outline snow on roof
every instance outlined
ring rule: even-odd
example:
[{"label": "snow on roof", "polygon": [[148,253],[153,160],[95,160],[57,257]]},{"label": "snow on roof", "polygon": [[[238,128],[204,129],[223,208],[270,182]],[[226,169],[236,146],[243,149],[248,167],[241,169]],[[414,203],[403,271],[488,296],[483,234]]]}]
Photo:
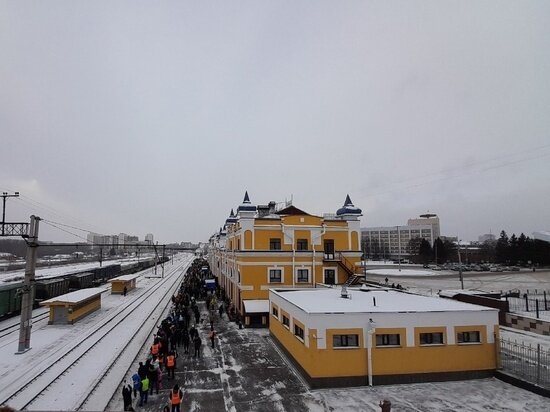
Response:
[{"label": "snow on roof", "polygon": [[123,275],[109,280],[110,282],[115,281],[129,281],[137,278],[141,275],[137,274],[129,274],[127,275]]},{"label": "snow on roof", "polygon": [[496,311],[495,309],[437,297],[430,297],[400,292],[387,289],[372,290],[367,289],[361,290],[348,288],[348,294],[351,298],[341,298],[341,289],[333,288],[327,289],[271,289],[272,292],[308,313],[371,313],[422,312],[465,311],[485,311],[489,310]]},{"label": "snow on roof", "polygon": [[205,282],[207,284],[215,284],[215,279],[206,279]]},{"label": "snow on roof", "polygon": [[46,300],[41,302],[42,305],[48,303],[76,303],[101,294],[106,290],[103,288],[86,288],[88,289],[83,289],[66,294],[58,296],[54,298]]},{"label": "snow on roof", "polygon": [[479,290],[453,289],[455,290],[449,289],[447,290],[443,290],[438,293],[439,296],[443,297],[452,298],[455,296],[460,294],[465,295],[470,295],[474,296],[479,295],[487,295],[492,293]]},{"label": "snow on roof", "polygon": [[246,313],[265,313],[269,312],[269,300],[243,300],[244,307]]}]

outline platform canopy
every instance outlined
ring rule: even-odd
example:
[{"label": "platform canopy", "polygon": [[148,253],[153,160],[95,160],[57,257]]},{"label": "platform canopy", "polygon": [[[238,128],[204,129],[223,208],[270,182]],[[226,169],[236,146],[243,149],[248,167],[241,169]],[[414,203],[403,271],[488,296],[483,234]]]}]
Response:
[{"label": "platform canopy", "polygon": [[129,275],[124,275],[114,278],[110,279],[110,282],[115,281],[130,281],[137,278],[141,276],[142,275],[136,274],[127,274]]},{"label": "platform canopy", "polygon": [[52,304],[75,303],[81,302],[85,300],[89,299],[102,294],[106,290],[103,288],[88,288],[79,290],[55,297],[41,302],[41,305]]},{"label": "platform canopy", "polygon": [[269,300],[265,299],[266,300],[243,300],[243,304],[244,306],[245,312],[249,314],[252,313],[269,313]]}]

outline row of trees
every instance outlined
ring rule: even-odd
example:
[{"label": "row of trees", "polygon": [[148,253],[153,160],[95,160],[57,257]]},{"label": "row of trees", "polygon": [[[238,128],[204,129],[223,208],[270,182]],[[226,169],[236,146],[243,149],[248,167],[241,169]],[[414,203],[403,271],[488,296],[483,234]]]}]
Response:
[{"label": "row of trees", "polygon": [[[550,265],[550,243],[528,237],[521,233],[519,237],[513,234],[510,238],[503,229],[497,241],[488,241],[466,245],[461,245],[461,258],[464,263],[475,263],[488,262],[509,265]],[[415,238],[410,240],[408,248],[410,254],[406,257],[416,263],[433,263],[458,262],[457,243],[448,240],[436,239],[432,246],[426,239]],[[377,260],[395,258],[395,253],[391,253],[386,247],[375,242],[363,242],[363,253],[366,258]]]}]

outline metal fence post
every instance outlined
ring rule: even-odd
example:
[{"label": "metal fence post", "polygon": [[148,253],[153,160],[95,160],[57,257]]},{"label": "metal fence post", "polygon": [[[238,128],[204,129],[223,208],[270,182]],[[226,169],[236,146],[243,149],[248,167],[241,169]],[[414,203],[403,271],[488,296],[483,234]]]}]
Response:
[{"label": "metal fence post", "polygon": [[529,312],[529,305],[528,298],[528,294],[525,294],[525,301],[526,311]]},{"label": "metal fence post", "polygon": [[535,300],[536,312],[536,318],[539,318],[539,303],[538,299]]},{"label": "metal fence post", "polygon": [[547,305],[546,289],[545,291],[544,289],[543,293],[544,299],[544,303],[545,311],[547,311],[548,310]]},{"label": "metal fence post", "polygon": [[540,343],[537,343],[537,364],[536,383],[539,384],[540,382],[541,362],[541,348]]}]

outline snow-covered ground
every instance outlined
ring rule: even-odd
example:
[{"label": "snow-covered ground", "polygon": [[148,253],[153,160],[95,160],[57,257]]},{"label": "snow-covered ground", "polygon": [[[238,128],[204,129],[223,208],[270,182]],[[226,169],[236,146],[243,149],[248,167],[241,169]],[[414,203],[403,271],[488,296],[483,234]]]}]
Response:
[{"label": "snow-covered ground", "polygon": [[[16,322],[12,319],[1,323],[0,328],[0,401],[18,409],[39,410],[103,410],[111,398],[114,390],[139,352],[165,310],[187,267],[193,259],[192,255],[184,254],[175,259],[173,264],[166,263],[165,278],[139,278],[135,289],[126,296],[110,294],[110,286],[104,286],[101,308],[72,325],[48,325],[46,316],[33,325],[30,350],[22,354],[14,355],[18,345],[18,330],[10,327]],[[39,308],[33,315],[40,315],[44,310]]]},{"label": "snow-covered ground", "polygon": [[366,276],[372,275],[372,274],[384,276],[401,276],[405,277],[410,276],[436,276],[440,273],[429,270],[413,269],[385,269],[379,268],[377,269],[370,269],[365,271]]},{"label": "snow-covered ground", "polygon": [[[177,379],[184,384],[184,411],[348,411],[379,411],[378,401],[389,398],[395,411],[437,412],[442,411],[550,411],[550,400],[515,387],[495,379],[437,383],[315,390],[308,389],[290,364],[271,342],[268,330],[240,329],[225,319],[219,326],[219,339],[217,349],[212,349],[204,342],[204,356],[200,360],[182,357],[178,361]],[[192,256],[180,257],[171,265],[167,265],[164,289],[153,290],[164,280],[140,277],[136,288],[125,297],[104,292],[101,309],[72,325],[47,325],[47,320],[38,320],[34,325],[30,351],[20,355],[13,355],[17,348],[17,333],[4,329],[17,323],[16,319],[0,322],[0,400],[19,408],[30,400],[29,396],[40,394],[28,410],[39,410],[121,410],[120,383],[134,372],[137,361],[142,360],[153,331],[169,304],[172,287],[178,285],[185,268],[184,264],[191,262]],[[92,354],[93,363],[87,360],[90,356],[77,351],[76,346],[108,323],[116,322],[127,315],[123,323],[109,333],[106,346],[98,342],[99,354]],[[72,356],[81,356],[80,361],[63,375],[62,380],[55,379],[59,372],[53,373],[48,367],[54,360],[63,357],[58,363],[71,364],[66,359]],[[506,329],[501,332],[503,337],[534,344],[541,341],[550,348],[548,339]],[[166,403],[167,388],[158,395],[153,395],[144,411],[160,411]],[[130,317],[128,305],[150,292],[152,299],[140,300],[139,310],[134,310],[136,316]],[[98,389],[90,393],[114,358],[119,359]],[[425,289],[435,279],[416,278],[417,288]],[[25,388],[25,383],[48,368],[47,374],[39,376]],[[538,283],[539,278],[525,278],[526,283]],[[44,309],[34,310],[34,315],[44,314]],[[203,337],[208,326],[203,324],[201,331]],[[484,281],[491,283],[496,282],[495,277]],[[156,305],[158,311],[148,315]],[[437,279],[443,283],[455,280]],[[22,392],[11,398],[22,387]]]}]

